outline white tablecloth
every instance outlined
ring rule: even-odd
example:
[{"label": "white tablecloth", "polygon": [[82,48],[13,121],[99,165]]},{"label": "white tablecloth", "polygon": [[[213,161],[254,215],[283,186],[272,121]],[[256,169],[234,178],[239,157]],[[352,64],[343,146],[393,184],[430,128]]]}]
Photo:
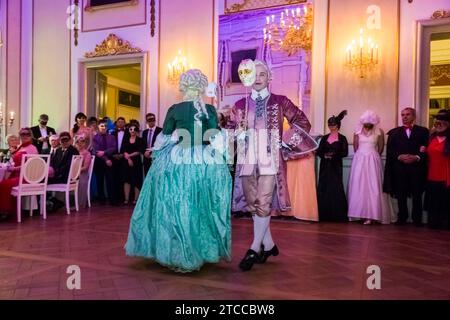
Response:
[{"label": "white tablecloth", "polygon": [[1,163],[0,166],[0,181],[1,181],[7,178],[8,174],[9,175],[7,171],[7,165],[3,163]]}]

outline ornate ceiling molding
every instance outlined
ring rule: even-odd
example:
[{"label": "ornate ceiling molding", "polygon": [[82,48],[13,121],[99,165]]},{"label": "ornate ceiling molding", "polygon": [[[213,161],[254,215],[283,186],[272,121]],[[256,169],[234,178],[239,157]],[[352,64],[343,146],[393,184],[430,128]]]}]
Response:
[{"label": "ornate ceiling molding", "polygon": [[86,53],[84,57],[89,58],[127,54],[139,53],[143,51],[140,48],[132,47],[130,43],[118,37],[114,34],[110,34],[102,43],[96,46],[95,51]]},{"label": "ornate ceiling molding", "polygon": [[437,11],[436,11],[432,14],[431,19],[437,19],[450,18],[450,10],[439,10]]},{"label": "ornate ceiling molding", "polygon": [[248,10],[259,9],[277,6],[287,5],[306,2],[306,0],[243,0],[239,3],[235,3],[230,6],[228,6],[226,2],[225,14],[230,14]]},{"label": "ornate ceiling molding", "polygon": [[443,65],[432,65],[430,69],[430,85],[433,86],[440,86],[449,85],[450,83],[450,64],[445,64]]}]

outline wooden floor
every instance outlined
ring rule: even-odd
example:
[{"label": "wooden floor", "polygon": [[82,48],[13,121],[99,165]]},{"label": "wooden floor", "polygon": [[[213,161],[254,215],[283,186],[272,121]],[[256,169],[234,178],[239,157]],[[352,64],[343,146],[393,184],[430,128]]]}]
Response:
[{"label": "wooden floor", "polygon": [[[450,299],[450,232],[432,230],[410,226],[364,226],[357,223],[340,224],[326,223],[317,224],[295,221],[273,220],[272,232],[280,251],[278,258],[271,257],[265,265],[257,265],[249,272],[240,272],[238,264],[248,248],[252,234],[252,224],[250,219],[233,219],[233,262],[204,266],[200,272],[184,275],[174,273],[151,261],[126,257],[123,248],[126,239],[132,208],[95,207],[66,217],[63,210],[49,216],[45,223],[40,217],[24,218],[22,225],[15,223],[14,219],[0,223],[0,299],[168,299],[172,300],[223,299],[280,299],[284,300],[315,299]],[[81,269],[81,290],[69,291],[65,282],[69,276],[65,271],[69,265],[78,265]],[[378,265],[381,269],[381,290],[369,290],[366,285],[367,269],[371,265]]]}]

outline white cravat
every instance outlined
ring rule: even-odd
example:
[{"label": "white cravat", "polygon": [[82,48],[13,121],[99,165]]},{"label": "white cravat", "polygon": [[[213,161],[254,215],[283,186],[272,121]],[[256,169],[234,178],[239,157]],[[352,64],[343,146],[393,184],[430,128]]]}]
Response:
[{"label": "white cravat", "polygon": [[267,87],[259,91],[255,91],[257,90],[252,89],[252,92],[251,97],[255,102],[259,95],[263,100],[266,98],[270,95],[270,93]]}]

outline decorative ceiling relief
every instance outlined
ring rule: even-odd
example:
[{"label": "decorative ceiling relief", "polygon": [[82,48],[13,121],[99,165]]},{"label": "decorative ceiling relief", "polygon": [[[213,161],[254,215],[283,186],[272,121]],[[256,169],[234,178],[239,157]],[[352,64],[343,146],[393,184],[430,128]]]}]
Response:
[{"label": "decorative ceiling relief", "polygon": [[430,18],[435,19],[450,18],[450,10],[437,10],[439,11],[435,11]]},{"label": "decorative ceiling relief", "polygon": [[114,34],[110,34],[102,43],[96,46],[95,51],[86,53],[85,56],[86,58],[90,58],[106,56],[118,55],[138,53],[142,52],[141,48],[132,47],[130,43],[118,37]]},{"label": "decorative ceiling relief", "polygon": [[225,0],[225,13],[228,14],[235,13],[243,11],[250,10],[280,6],[293,4],[302,3],[306,2],[306,0]]},{"label": "decorative ceiling relief", "polygon": [[433,86],[449,86],[450,84],[450,64],[446,64],[442,65],[433,65],[429,68],[431,69],[430,74],[430,85]]}]

